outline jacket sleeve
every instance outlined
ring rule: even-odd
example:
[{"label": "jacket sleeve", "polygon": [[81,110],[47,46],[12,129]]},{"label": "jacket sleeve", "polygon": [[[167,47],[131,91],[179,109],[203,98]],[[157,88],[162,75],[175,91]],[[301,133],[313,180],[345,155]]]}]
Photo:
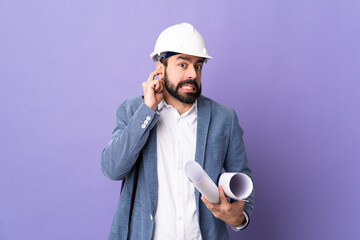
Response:
[{"label": "jacket sleeve", "polygon": [[126,101],[118,107],[116,115],[116,126],[113,131],[112,136],[110,141],[103,151],[101,157],[101,164],[102,170],[105,176],[113,180],[121,180],[127,176],[135,163],[141,150],[144,146],[148,138],[150,130],[154,127],[160,115],[143,103],[136,109],[136,107],[128,101]]},{"label": "jacket sleeve", "polygon": [[[230,135],[230,140],[228,148],[227,156],[225,160],[224,169],[228,172],[241,172],[247,175],[252,179],[252,173],[250,168],[249,168],[247,159],[246,155],[244,142],[242,137],[243,135],[243,131],[239,125],[237,116],[235,111],[233,109],[232,114],[232,119]],[[249,221],[254,207],[255,190],[254,192],[254,188],[247,200],[250,201],[245,204],[244,210],[247,214],[249,218]],[[236,200],[232,200],[233,203]]]}]

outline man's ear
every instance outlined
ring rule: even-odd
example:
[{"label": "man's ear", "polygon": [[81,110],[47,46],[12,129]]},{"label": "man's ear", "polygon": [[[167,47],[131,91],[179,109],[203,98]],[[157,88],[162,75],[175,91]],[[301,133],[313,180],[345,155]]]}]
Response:
[{"label": "man's ear", "polygon": [[163,73],[159,74],[159,77],[162,78],[164,74],[164,69],[165,69],[163,64],[159,61],[158,61],[156,65],[156,70],[159,70]]}]

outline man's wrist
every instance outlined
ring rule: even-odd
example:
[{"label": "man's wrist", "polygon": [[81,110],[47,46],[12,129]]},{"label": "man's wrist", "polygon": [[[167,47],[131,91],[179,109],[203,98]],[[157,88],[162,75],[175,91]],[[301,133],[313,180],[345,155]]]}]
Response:
[{"label": "man's wrist", "polygon": [[153,104],[150,104],[144,101],[144,104],[148,107],[154,111],[156,111],[157,105]]},{"label": "man's wrist", "polygon": [[242,223],[238,225],[235,225],[231,226],[234,231],[238,231],[244,229],[249,223],[249,218],[246,212],[244,210],[243,213],[244,219]]},{"label": "man's wrist", "polygon": [[245,221],[246,223],[246,219],[244,213],[240,214],[242,215],[239,215],[235,218],[233,220],[230,225],[235,226],[242,225]]}]

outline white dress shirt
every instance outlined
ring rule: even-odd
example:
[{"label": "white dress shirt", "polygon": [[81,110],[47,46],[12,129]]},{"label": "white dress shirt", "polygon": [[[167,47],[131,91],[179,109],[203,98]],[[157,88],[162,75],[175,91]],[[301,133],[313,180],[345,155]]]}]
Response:
[{"label": "white dress shirt", "polygon": [[194,188],[190,181],[188,180],[184,171],[184,167],[186,162],[195,160],[197,121],[197,102],[195,102],[191,108],[181,116],[175,108],[166,104],[163,99],[158,106],[158,113],[161,115],[157,122],[157,163],[158,185],[158,192],[157,207],[155,217],[155,226],[153,240],[199,240],[201,237],[196,210]]},{"label": "white dress shirt", "polygon": [[[188,111],[180,115],[174,107],[166,104],[163,99],[158,106],[157,112],[161,115],[157,122],[157,162],[158,190],[157,207],[154,220],[155,226],[153,240],[201,240],[201,234],[196,211],[194,187],[187,178],[184,170],[186,162],[191,161],[195,161],[197,122],[197,100]],[[246,219],[246,223],[237,227],[232,226],[233,230],[238,231],[246,226],[248,222],[248,215],[244,212]]]}]

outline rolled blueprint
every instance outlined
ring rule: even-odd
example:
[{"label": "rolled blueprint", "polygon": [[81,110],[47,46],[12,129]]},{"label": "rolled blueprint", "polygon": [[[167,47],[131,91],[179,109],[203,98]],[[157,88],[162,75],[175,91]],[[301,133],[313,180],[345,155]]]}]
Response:
[{"label": "rolled blueprint", "polygon": [[[203,196],[209,201],[213,203],[220,203],[218,188],[201,166],[197,162],[193,161],[188,161],[185,166],[185,172],[188,178],[194,185]],[[241,173],[223,173],[220,177],[219,182],[219,186],[223,186],[224,191],[227,196],[233,199],[238,200],[243,200],[247,198],[251,193],[253,189],[253,184],[251,178],[245,174]]]},{"label": "rolled blueprint", "polygon": [[185,168],[185,172],[188,178],[194,185],[203,196],[209,201],[213,203],[220,203],[218,188],[208,175],[204,170],[197,162],[193,161],[190,161],[186,163]]},{"label": "rolled blueprint", "polygon": [[219,182],[219,186],[223,186],[224,191],[227,196],[233,199],[238,200],[243,200],[247,198],[251,193],[253,189],[253,184],[251,178],[247,175],[243,173],[222,173],[220,177]]}]

